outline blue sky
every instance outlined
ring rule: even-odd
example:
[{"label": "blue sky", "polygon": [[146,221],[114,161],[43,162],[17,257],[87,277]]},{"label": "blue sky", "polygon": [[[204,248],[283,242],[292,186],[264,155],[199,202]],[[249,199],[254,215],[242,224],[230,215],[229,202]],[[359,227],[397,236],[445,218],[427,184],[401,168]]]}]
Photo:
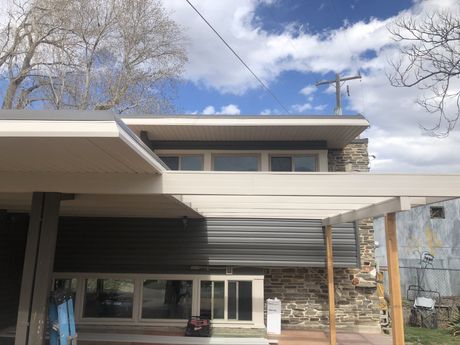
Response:
[{"label": "blue sky", "polygon": [[[371,165],[372,171],[425,172],[460,172],[460,158],[451,154],[460,148],[460,125],[444,140],[427,136],[420,126],[429,126],[437,119],[426,113],[416,102],[421,95],[421,90],[395,88],[390,85],[386,75],[389,71],[388,61],[399,56],[398,47],[391,38],[388,28],[398,17],[410,15],[419,20],[434,10],[460,11],[460,2],[456,0],[379,0],[327,0],[323,1],[265,0],[192,0],[192,2],[276,95],[291,114],[332,114],[335,106],[335,95],[332,87],[314,87],[315,82],[324,79],[333,79],[336,72],[346,75],[361,74],[363,79],[348,82],[343,88],[344,114],[362,114],[371,122],[371,128],[364,134],[370,139],[369,152],[376,156]],[[171,15],[184,29],[189,60],[185,69],[183,81],[178,88],[175,104],[178,113],[213,114],[287,114],[284,110],[278,105],[187,4],[184,0],[165,0],[164,4]],[[346,92],[346,85],[350,87],[350,97]]]},{"label": "blue sky", "polygon": [[[284,32],[288,26],[293,26],[295,30],[319,34],[342,28],[346,25],[350,26],[359,21],[368,21],[374,18],[383,20],[396,15],[401,11],[412,7],[412,1],[352,0],[348,1],[332,0],[321,1],[313,0],[306,1],[284,0],[286,1],[260,2],[254,9],[253,24],[262,30],[276,35]],[[250,90],[242,94],[235,94],[231,92],[223,92],[199,83],[192,82],[185,80],[178,89],[177,98],[175,102],[177,111],[184,113],[202,110],[211,104],[217,109],[224,107],[229,104],[237,104],[242,114],[259,114],[266,109],[275,109],[281,113],[286,113],[275,100],[264,90],[260,87]],[[332,71],[323,73],[287,71],[280,74],[275,82],[270,83],[270,88],[277,96],[285,107],[304,102],[306,97],[298,92],[306,85],[310,85],[322,79],[334,79],[336,74]],[[289,109],[291,113],[308,114],[328,114],[333,113],[335,105],[335,98],[333,94],[317,93],[314,98],[312,109],[299,110]],[[206,12],[206,6],[199,6],[204,2],[195,0],[194,3],[205,17],[212,21],[212,14]],[[356,88],[362,88],[361,81],[349,82],[350,93]],[[352,114],[357,112],[347,108],[347,97],[344,93],[345,113]],[[213,26],[218,27],[222,23],[214,22]],[[244,56],[247,51],[239,51],[240,55]],[[221,43],[222,50],[228,49]],[[319,90],[324,90],[326,86],[322,86]],[[322,107],[314,110],[314,106]],[[365,52],[371,55],[375,52]],[[235,63],[240,64],[234,57]]]}]

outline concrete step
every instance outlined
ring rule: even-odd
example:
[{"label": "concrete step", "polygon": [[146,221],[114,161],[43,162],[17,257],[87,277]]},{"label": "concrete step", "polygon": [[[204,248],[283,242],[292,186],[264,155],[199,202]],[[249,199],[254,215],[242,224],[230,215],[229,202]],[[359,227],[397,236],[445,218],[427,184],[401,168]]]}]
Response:
[{"label": "concrete step", "polygon": [[174,336],[147,335],[131,334],[109,333],[95,333],[86,332],[78,334],[78,341],[105,342],[130,342],[147,344],[178,345],[269,345],[268,339],[263,338],[228,337],[196,337]]}]

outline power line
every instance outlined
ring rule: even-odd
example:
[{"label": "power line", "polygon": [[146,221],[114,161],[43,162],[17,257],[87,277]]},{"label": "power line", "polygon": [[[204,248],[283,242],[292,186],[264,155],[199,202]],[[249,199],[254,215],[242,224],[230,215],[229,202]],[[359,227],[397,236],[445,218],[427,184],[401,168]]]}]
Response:
[{"label": "power line", "polygon": [[290,113],[289,111],[282,103],[279,99],[270,89],[255,73],[244,61],[238,54],[226,41],[216,30],[208,21],[198,10],[189,0],[185,0],[192,8],[202,19],[211,29],[227,47],[237,58],[253,76],[260,84],[283,109],[288,113]]}]

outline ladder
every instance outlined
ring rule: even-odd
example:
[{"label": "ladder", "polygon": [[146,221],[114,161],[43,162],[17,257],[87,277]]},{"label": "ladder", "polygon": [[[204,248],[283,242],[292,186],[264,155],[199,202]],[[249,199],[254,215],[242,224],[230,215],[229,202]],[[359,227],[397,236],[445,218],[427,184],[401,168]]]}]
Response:
[{"label": "ladder", "polygon": [[77,337],[75,323],[72,294],[64,290],[56,290],[51,293],[48,311],[50,345],[77,345]]}]

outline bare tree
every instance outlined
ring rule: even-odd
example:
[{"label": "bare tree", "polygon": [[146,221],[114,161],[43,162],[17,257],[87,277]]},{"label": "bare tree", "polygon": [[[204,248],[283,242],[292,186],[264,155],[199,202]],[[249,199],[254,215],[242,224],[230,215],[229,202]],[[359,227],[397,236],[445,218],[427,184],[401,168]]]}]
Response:
[{"label": "bare tree", "polygon": [[32,1],[18,1],[14,3],[14,8],[9,11],[7,24],[0,30],[0,69],[8,81],[3,100],[2,108],[11,108],[24,105],[29,95],[39,87],[33,79],[41,67],[60,63],[43,58],[43,49],[47,46],[58,46],[63,44],[59,35],[63,24],[62,17],[66,12],[67,2],[60,0],[49,1],[45,0]]},{"label": "bare tree", "polygon": [[457,9],[449,12],[435,12],[423,18],[418,20],[413,17],[404,17],[396,21],[389,29],[395,41],[399,43],[401,53],[398,59],[391,61],[392,71],[388,76],[392,85],[398,87],[417,87],[423,91],[418,103],[430,113],[436,114],[438,118],[433,126],[429,127],[421,126],[431,134],[440,137],[447,136],[454,128],[460,116],[460,13]]},{"label": "bare tree", "polygon": [[[35,45],[41,48],[30,53],[37,62],[34,69],[24,68],[24,78],[16,83],[14,78],[8,78],[9,84],[3,103],[3,108],[24,107],[28,106],[33,102],[40,101],[45,106],[56,108],[111,110],[118,112],[140,111],[145,112],[161,112],[170,111],[169,92],[179,78],[186,60],[186,56],[180,27],[170,19],[158,0],[81,0],[77,1],[61,0],[32,0],[24,6],[19,6],[24,26],[29,26],[29,18],[37,13],[46,13],[46,18],[55,18],[56,27],[52,32],[52,40],[48,37]],[[17,60],[24,64],[24,59],[13,48],[0,55],[0,64],[2,56],[18,56]],[[56,6],[37,6],[41,2],[61,4],[62,11]],[[5,37],[13,37],[7,24],[4,29]],[[10,15],[11,22],[20,23],[19,19]],[[10,70],[17,71],[18,66],[13,66]]]}]

